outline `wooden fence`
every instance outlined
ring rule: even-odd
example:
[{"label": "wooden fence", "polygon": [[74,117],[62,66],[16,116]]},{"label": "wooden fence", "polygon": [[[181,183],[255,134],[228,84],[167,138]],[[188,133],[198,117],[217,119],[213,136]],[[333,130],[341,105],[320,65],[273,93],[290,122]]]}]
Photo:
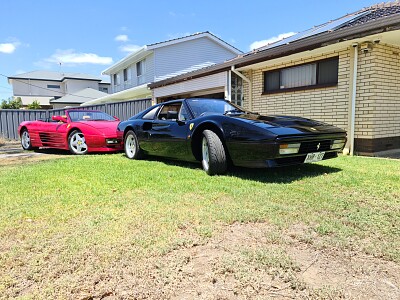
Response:
[{"label": "wooden fence", "polygon": [[[23,121],[27,121],[48,118],[50,118],[54,115],[63,115],[66,109],[71,109],[70,107],[65,109],[37,110],[2,109],[0,109],[0,136],[8,139],[12,139],[16,140],[19,139],[18,130],[18,125]],[[142,99],[138,100],[133,100],[121,102],[109,103],[90,106],[74,107],[72,108],[76,108],[88,110],[99,110],[117,117],[122,121],[127,119],[141,111],[151,106],[151,99]]]}]

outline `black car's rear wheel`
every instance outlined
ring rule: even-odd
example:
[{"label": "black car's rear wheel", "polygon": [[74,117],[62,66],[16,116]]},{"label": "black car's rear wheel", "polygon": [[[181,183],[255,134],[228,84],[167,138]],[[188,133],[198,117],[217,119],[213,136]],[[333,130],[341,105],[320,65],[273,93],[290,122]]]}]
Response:
[{"label": "black car's rear wheel", "polygon": [[125,154],[128,158],[133,159],[139,159],[143,157],[143,154],[141,149],[140,148],[137,137],[134,131],[130,130],[129,130],[125,136],[124,143],[124,148]]},{"label": "black car's rear wheel", "polygon": [[31,142],[30,134],[29,133],[27,129],[23,129],[21,133],[21,145],[24,150],[32,150],[33,148]]},{"label": "black car's rear wheel", "polygon": [[227,169],[227,162],[225,150],[223,145],[220,139],[216,133],[210,130],[203,130],[202,147],[202,165],[205,172],[209,175],[215,175],[222,174],[226,173]]},{"label": "black car's rear wheel", "polygon": [[87,146],[85,138],[82,132],[78,130],[73,130],[70,134],[68,138],[68,143],[70,151],[72,154],[81,155],[86,154],[88,151],[88,146]]}]

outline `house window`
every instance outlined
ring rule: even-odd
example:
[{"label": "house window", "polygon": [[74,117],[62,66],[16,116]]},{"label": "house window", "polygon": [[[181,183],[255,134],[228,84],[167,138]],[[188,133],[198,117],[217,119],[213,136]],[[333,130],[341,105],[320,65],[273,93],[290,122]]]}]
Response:
[{"label": "house window", "polygon": [[137,84],[143,84],[145,80],[144,79],[144,60],[137,62],[136,65],[137,80]]},{"label": "house window", "polygon": [[129,70],[125,69],[123,71],[123,79],[125,83],[128,79],[128,71]]},{"label": "house window", "polygon": [[338,65],[339,59],[336,57],[329,59],[323,60],[297,66],[264,72],[264,93],[267,93],[283,91],[297,90],[321,87],[337,85],[338,81]]},{"label": "house window", "polygon": [[231,102],[240,106],[244,105],[243,104],[243,79],[235,74],[236,73],[231,72]]},{"label": "house window", "polygon": [[114,85],[119,85],[119,78],[118,74],[113,74],[113,81]]},{"label": "house window", "polygon": [[108,88],[106,87],[99,87],[99,91],[103,92],[108,93]]},{"label": "house window", "polygon": [[47,88],[58,89],[60,89],[60,85],[47,85]]}]

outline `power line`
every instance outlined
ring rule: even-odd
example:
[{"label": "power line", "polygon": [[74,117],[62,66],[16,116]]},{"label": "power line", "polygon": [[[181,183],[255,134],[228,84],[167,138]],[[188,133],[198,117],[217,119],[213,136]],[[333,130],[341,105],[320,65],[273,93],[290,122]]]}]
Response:
[{"label": "power line", "polygon": [[[62,94],[63,96],[68,95],[70,95],[76,97],[84,98],[93,100],[94,99],[98,99],[96,98],[79,95],[68,93],[64,93],[58,92],[48,88],[46,88],[32,84],[33,83],[27,83],[21,80],[20,80],[13,78],[13,80],[14,80],[21,83],[31,86],[41,89],[45,90]],[[3,74],[1,72],[0,75],[1,76],[8,78],[9,77]]]}]

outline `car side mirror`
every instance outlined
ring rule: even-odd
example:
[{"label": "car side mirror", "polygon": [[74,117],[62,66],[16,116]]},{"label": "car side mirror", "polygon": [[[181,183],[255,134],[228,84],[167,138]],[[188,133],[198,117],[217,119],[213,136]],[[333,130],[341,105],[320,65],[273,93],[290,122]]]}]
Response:
[{"label": "car side mirror", "polygon": [[67,122],[67,118],[63,116],[52,116],[52,120],[55,121],[66,123]]},{"label": "car side mirror", "polygon": [[120,119],[118,117],[114,116],[113,116],[116,121],[120,121]]}]

